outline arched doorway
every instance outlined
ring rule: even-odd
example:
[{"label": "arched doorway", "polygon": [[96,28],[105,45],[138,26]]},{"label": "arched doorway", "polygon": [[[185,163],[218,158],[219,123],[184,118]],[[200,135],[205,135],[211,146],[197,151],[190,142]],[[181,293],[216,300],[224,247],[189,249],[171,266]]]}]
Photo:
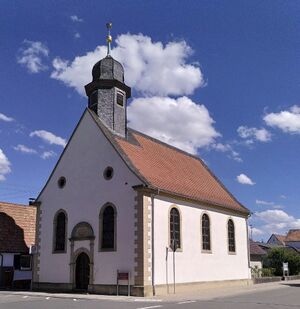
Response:
[{"label": "arched doorway", "polygon": [[83,252],[79,254],[76,260],[76,269],[75,273],[76,273],[75,277],[76,283],[76,289],[82,290],[86,290],[88,289],[90,274],[90,260],[87,254]]}]

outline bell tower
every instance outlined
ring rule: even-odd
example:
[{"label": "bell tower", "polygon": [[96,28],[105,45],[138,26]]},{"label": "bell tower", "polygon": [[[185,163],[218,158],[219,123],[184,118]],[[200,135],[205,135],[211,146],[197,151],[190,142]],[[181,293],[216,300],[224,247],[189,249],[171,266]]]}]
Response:
[{"label": "bell tower", "polygon": [[88,107],[96,113],[100,119],[111,131],[124,137],[126,136],[127,128],[127,100],[131,95],[131,88],[124,83],[124,69],[122,65],[111,56],[111,46],[112,38],[110,32],[113,23],[107,23],[108,34],[106,39],[107,43],[107,53],[106,57],[97,62],[92,69],[92,74],[93,80],[85,86],[86,95],[88,96]]}]

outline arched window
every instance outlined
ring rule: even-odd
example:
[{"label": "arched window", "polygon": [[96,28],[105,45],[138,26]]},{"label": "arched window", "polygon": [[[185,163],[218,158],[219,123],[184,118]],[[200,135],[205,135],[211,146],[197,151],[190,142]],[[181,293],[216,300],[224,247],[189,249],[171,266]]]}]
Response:
[{"label": "arched window", "polygon": [[234,224],[232,219],[229,219],[228,222],[228,248],[229,252],[235,252],[236,248],[235,247],[235,229]]},{"label": "arched window", "polygon": [[211,250],[210,233],[210,222],[209,218],[207,214],[203,214],[202,219],[202,250],[210,251]]},{"label": "arched window", "polygon": [[63,211],[59,211],[56,215],[55,217],[54,224],[54,252],[65,252],[66,248],[66,215]]},{"label": "arched window", "polygon": [[115,233],[115,224],[116,224],[115,220],[116,212],[113,206],[112,205],[108,205],[103,207],[103,209],[100,214],[100,249],[105,250],[115,250],[115,244],[116,240]]},{"label": "arched window", "polygon": [[176,251],[176,249],[181,248],[180,233],[180,216],[179,212],[177,208],[173,207],[170,211],[170,247],[174,250]]}]

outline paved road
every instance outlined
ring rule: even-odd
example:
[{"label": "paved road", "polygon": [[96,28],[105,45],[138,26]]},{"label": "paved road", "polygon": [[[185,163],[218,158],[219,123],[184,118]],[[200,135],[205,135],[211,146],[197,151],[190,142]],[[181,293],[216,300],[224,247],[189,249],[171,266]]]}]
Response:
[{"label": "paved road", "polygon": [[284,286],[276,287],[269,289],[260,289],[236,296],[215,298],[207,300],[197,299],[197,295],[192,299],[172,300],[172,296],[169,300],[162,300],[156,299],[144,301],[143,299],[138,299],[132,298],[127,300],[123,298],[118,300],[113,298],[107,299],[90,299],[68,298],[52,297],[48,296],[22,295],[6,292],[0,292],[0,309],[78,309],[155,309],[236,309],[279,309],[300,308],[300,283],[291,283]]}]

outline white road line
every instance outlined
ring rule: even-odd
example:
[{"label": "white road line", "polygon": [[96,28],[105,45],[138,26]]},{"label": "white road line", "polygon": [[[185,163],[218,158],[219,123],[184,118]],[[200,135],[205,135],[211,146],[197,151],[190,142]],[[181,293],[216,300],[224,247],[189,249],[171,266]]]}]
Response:
[{"label": "white road line", "polygon": [[148,309],[157,308],[161,308],[162,306],[163,305],[158,305],[156,306],[145,307],[137,308],[138,309]]},{"label": "white road line", "polygon": [[28,298],[28,296],[24,296],[21,298]]},{"label": "white road line", "polygon": [[50,298],[51,297],[46,297],[46,300],[49,300]]},{"label": "white road line", "polygon": [[176,304],[183,304],[194,303],[197,301],[189,300],[191,301],[185,301],[179,302]]},{"label": "white road line", "polygon": [[77,299],[73,299],[73,301],[77,301]]},{"label": "white road line", "polygon": [[133,300],[135,301],[133,302],[162,302],[162,299],[153,299],[149,298],[151,299],[143,298],[138,298]]}]

